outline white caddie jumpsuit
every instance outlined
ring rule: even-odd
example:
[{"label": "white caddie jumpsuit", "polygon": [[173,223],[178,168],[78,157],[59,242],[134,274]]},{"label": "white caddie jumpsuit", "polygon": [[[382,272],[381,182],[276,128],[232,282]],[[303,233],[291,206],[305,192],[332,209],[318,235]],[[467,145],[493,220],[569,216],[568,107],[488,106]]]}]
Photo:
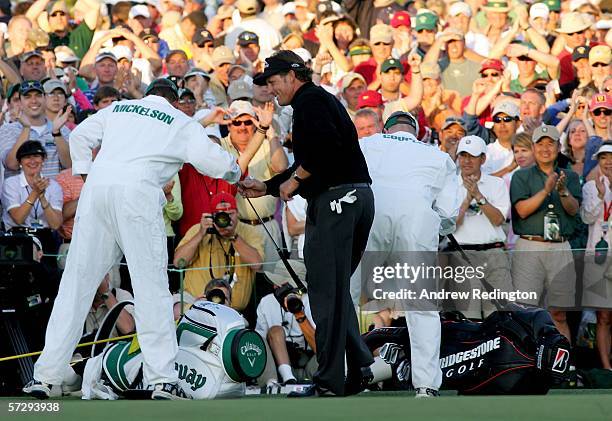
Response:
[{"label": "white caddie jumpsuit", "polygon": [[[51,384],[61,384],[96,291],[105,274],[125,255],[134,291],[136,328],[145,363],[144,368],[145,380],[150,384],[178,381],[174,363],[178,351],[172,307],[172,298],[168,288],[166,237],[162,211],[165,202],[162,186],[172,179],[183,163],[190,163],[203,174],[235,183],[240,179],[241,172],[235,158],[209,139],[201,125],[173,107],[165,98],[151,95],[142,99],[116,102],[85,120],[71,134],[69,142],[74,174],[88,174],[77,208],[74,231],[65,269],[47,328],[43,353],[35,365],[34,379]],[[92,164],[92,150],[100,146],[100,151]]]},{"label": "white caddie jumpsuit", "polygon": [[[375,198],[375,215],[365,252],[387,252],[386,266],[392,266],[397,262],[392,259],[401,258],[395,253],[414,252],[437,252],[439,234],[445,235],[454,231],[454,225],[460,206],[459,184],[455,165],[449,156],[434,146],[419,141],[412,135],[404,131],[391,134],[377,134],[360,140],[360,145],[365,156],[373,183],[372,188]],[[442,381],[442,374],[439,363],[439,353],[441,337],[441,324],[437,311],[411,310],[405,312],[410,337],[412,382],[414,387],[439,389]]]}]

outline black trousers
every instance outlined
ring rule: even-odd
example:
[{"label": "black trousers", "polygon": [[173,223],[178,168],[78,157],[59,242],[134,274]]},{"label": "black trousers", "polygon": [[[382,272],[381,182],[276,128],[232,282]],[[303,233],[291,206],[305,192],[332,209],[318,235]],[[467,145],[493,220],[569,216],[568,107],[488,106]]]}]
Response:
[{"label": "black trousers", "polygon": [[[308,200],[308,206],[305,233],[304,257],[307,270],[307,281],[310,307],[316,326],[315,338],[318,369],[314,377],[314,382],[341,396],[350,393],[352,379],[360,380],[360,369],[370,365],[373,361],[372,355],[361,338],[359,332],[358,321],[350,294],[350,277],[357,267],[366,246],[374,215],[374,197],[370,188],[357,188],[353,195],[358,199],[353,203],[341,203],[342,210],[340,214],[331,209],[330,202],[341,198],[354,188],[344,187],[322,193],[316,197]],[[348,367],[345,384],[345,353]]]}]

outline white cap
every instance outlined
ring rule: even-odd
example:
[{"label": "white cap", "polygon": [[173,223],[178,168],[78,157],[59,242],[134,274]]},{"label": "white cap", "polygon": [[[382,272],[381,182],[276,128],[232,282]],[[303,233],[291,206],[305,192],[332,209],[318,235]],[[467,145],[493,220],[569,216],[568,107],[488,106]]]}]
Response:
[{"label": "white cap", "polygon": [[288,14],[296,14],[296,6],[294,2],[288,2],[283,5],[281,9],[283,16],[287,15]]},{"label": "white cap", "polygon": [[327,74],[328,73],[332,73],[332,64],[330,63],[326,63],[326,64],[322,66],[321,71],[321,75]]},{"label": "white cap", "polygon": [[129,17],[130,19],[134,19],[136,17],[141,16],[146,18],[150,18],[151,16],[147,6],[140,4],[132,7],[129,12]]},{"label": "white cap", "polygon": [[126,59],[131,62],[133,58],[133,55],[131,50],[127,46],[123,45],[116,45],[111,50],[113,54],[114,54],[118,61],[122,59]]},{"label": "white cap", "polygon": [[472,11],[470,7],[467,3],[460,1],[461,2],[456,2],[451,5],[448,12],[449,16],[457,16],[461,14],[463,14],[469,17],[472,17]]},{"label": "white cap", "polygon": [[575,11],[579,9],[582,6],[591,3],[587,0],[571,0],[569,3],[569,10],[571,11]]},{"label": "white cap", "polygon": [[595,25],[595,29],[602,30],[607,30],[612,29],[612,20],[609,20],[603,19],[598,21],[597,21]]},{"label": "white cap", "polygon": [[240,116],[245,114],[249,115],[254,118],[256,118],[256,114],[252,104],[250,102],[242,100],[237,100],[232,102],[229,108],[229,113],[232,118],[236,118]]},{"label": "white cap", "polygon": [[499,113],[503,113],[511,117],[518,118],[520,115],[520,111],[518,106],[514,102],[510,101],[504,101],[497,104],[494,109],[492,115],[493,117]]},{"label": "white cap", "polygon": [[296,54],[306,63],[307,63],[312,60],[312,56],[310,52],[304,48],[297,48],[292,50],[295,54]]},{"label": "white cap", "polygon": [[529,17],[532,19],[541,18],[547,20],[550,12],[548,6],[544,3],[536,3],[531,6],[529,13]]},{"label": "white cap", "polygon": [[486,154],[487,148],[484,140],[478,136],[473,135],[469,135],[462,138],[459,143],[457,149],[457,155],[462,152],[466,152],[471,155],[477,157],[483,154]]},{"label": "white cap", "polygon": [[599,148],[596,153],[595,152],[592,156],[593,161],[598,159],[598,155],[604,153],[612,153],[612,143],[604,142]]}]

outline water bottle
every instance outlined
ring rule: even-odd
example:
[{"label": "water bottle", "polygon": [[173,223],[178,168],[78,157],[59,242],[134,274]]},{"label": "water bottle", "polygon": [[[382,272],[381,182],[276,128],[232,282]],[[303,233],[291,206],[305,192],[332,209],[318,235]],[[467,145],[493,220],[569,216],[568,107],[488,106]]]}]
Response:
[{"label": "water bottle", "polygon": [[560,221],[558,215],[554,211],[554,205],[548,204],[548,210],[544,217],[544,239],[548,241],[553,241],[557,242],[561,241],[560,225]]}]

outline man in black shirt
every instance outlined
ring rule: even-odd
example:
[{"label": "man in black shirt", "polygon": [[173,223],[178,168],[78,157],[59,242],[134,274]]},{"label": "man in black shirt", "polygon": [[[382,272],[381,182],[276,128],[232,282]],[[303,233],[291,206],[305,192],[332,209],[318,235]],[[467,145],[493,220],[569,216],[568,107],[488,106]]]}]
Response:
[{"label": "man in black shirt", "polygon": [[[350,278],[360,260],[367,241],[374,214],[374,200],[370,185],[371,181],[365,160],[358,143],[357,132],[345,109],[336,98],[312,83],[310,70],[298,56],[290,51],[281,51],[266,60],[265,71],[253,80],[258,85],[269,85],[280,105],[291,105],[293,109],[293,147],[295,162],[289,169],[265,182],[247,179],[239,187],[245,197],[257,197],[269,194],[288,200],[298,193],[308,201],[304,252],[311,309],[316,326],[316,348],[319,367],[314,377],[314,385],[303,392],[290,394],[294,397],[332,395],[344,396],[360,392],[372,378],[369,367],[373,361],[371,354],[360,337],[357,318],[349,291]],[[345,353],[348,367],[345,380]]]}]

